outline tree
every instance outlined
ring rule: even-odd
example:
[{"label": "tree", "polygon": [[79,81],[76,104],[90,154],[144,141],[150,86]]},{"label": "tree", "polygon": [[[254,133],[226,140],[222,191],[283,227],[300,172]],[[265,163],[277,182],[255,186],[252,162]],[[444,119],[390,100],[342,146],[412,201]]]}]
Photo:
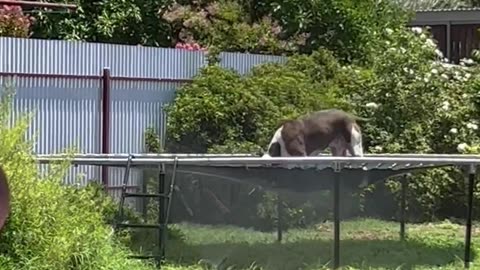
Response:
[{"label": "tree", "polygon": [[22,37],[24,38],[29,37],[31,25],[35,21],[34,18],[23,13],[23,11],[21,7],[17,5],[2,5],[0,8],[0,36],[17,37]]}]

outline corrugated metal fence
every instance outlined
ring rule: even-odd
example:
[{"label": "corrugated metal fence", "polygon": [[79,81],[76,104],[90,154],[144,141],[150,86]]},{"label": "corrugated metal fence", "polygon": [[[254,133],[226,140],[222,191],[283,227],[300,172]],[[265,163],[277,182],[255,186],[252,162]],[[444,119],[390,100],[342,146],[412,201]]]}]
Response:
[{"label": "corrugated metal fence", "polygon": [[[161,109],[174,99],[175,91],[181,84],[186,83],[207,63],[203,52],[192,52],[174,49],[64,41],[9,38],[0,37],[0,79],[3,83],[13,80],[16,94],[13,106],[14,116],[33,111],[35,115],[27,135],[29,139],[35,138],[34,151],[39,154],[58,153],[70,147],[74,147],[81,153],[101,153],[102,91],[102,70],[106,67],[110,68],[112,79],[111,85],[110,118],[110,153],[139,153],[145,151],[143,133],[147,127],[154,127],[160,134],[164,134],[166,117]],[[221,53],[221,66],[234,69],[243,75],[256,65],[267,62],[285,62],[285,57],[262,55],[252,55],[233,53]],[[100,167],[80,166],[71,170],[65,182],[73,184],[80,173],[86,174],[82,184],[89,180],[100,180]],[[109,184],[113,190],[120,186],[124,169],[110,169]],[[130,177],[130,185],[135,186],[140,175],[138,171]]]}]

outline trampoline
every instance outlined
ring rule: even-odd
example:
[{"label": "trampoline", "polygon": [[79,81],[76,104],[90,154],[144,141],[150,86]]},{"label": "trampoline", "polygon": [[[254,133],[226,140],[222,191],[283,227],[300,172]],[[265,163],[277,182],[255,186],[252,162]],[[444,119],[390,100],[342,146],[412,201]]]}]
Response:
[{"label": "trampoline", "polygon": [[[475,183],[476,168],[480,163],[480,155],[470,155],[426,154],[422,155],[412,154],[398,154],[366,155],[362,157],[336,157],[324,155],[311,157],[267,158],[257,157],[250,155],[241,155],[218,154],[214,155],[184,154],[82,154],[70,158],[73,165],[91,165],[115,167],[125,167],[127,163],[132,167],[152,167],[165,166],[171,174],[187,174],[212,177],[228,181],[257,185],[266,189],[277,190],[288,190],[298,192],[311,192],[323,189],[333,189],[333,210],[334,220],[332,258],[334,270],[340,267],[340,197],[341,187],[347,185],[354,188],[362,183],[373,183],[381,181],[393,176],[404,175],[415,171],[448,166],[457,166],[465,168],[468,179],[466,224],[465,233],[465,248],[464,259],[465,267],[469,268],[471,257],[471,243],[473,194]],[[67,156],[61,155],[39,155],[36,160],[42,164],[64,160]],[[401,231],[404,235],[404,223],[402,222]]]}]

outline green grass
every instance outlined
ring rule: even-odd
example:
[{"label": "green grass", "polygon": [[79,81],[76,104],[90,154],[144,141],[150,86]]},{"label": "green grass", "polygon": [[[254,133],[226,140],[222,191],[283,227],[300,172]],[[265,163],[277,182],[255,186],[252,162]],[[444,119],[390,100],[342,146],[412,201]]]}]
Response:
[{"label": "green grass", "polygon": [[[281,244],[276,242],[276,232],[267,233],[230,226],[210,226],[186,224],[176,224],[186,235],[186,241],[181,243],[170,241],[167,246],[167,257],[170,263],[162,269],[180,270],[206,269],[204,265],[210,265],[210,269],[270,269],[274,270],[313,269],[329,269],[330,264],[332,241],[332,223],[325,223],[309,229],[297,229],[284,232],[284,240]],[[447,222],[416,225],[407,225],[407,239],[403,242],[399,240],[399,224],[369,219],[342,222],[341,263],[345,269],[462,269],[464,230],[464,226]],[[480,237],[480,232],[477,228],[474,232],[473,246],[473,259],[480,251],[480,245],[476,244]],[[473,264],[471,269],[480,269],[480,265]]]}]

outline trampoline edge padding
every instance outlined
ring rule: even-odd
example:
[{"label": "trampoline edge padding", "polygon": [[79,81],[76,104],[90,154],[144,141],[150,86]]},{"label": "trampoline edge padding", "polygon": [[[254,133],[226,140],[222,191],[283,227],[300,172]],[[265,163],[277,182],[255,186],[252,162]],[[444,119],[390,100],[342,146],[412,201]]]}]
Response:
[{"label": "trampoline edge padding", "polygon": [[0,167],[0,230],[1,230],[5,223],[9,215],[10,211],[10,192],[6,175],[2,167]]}]

